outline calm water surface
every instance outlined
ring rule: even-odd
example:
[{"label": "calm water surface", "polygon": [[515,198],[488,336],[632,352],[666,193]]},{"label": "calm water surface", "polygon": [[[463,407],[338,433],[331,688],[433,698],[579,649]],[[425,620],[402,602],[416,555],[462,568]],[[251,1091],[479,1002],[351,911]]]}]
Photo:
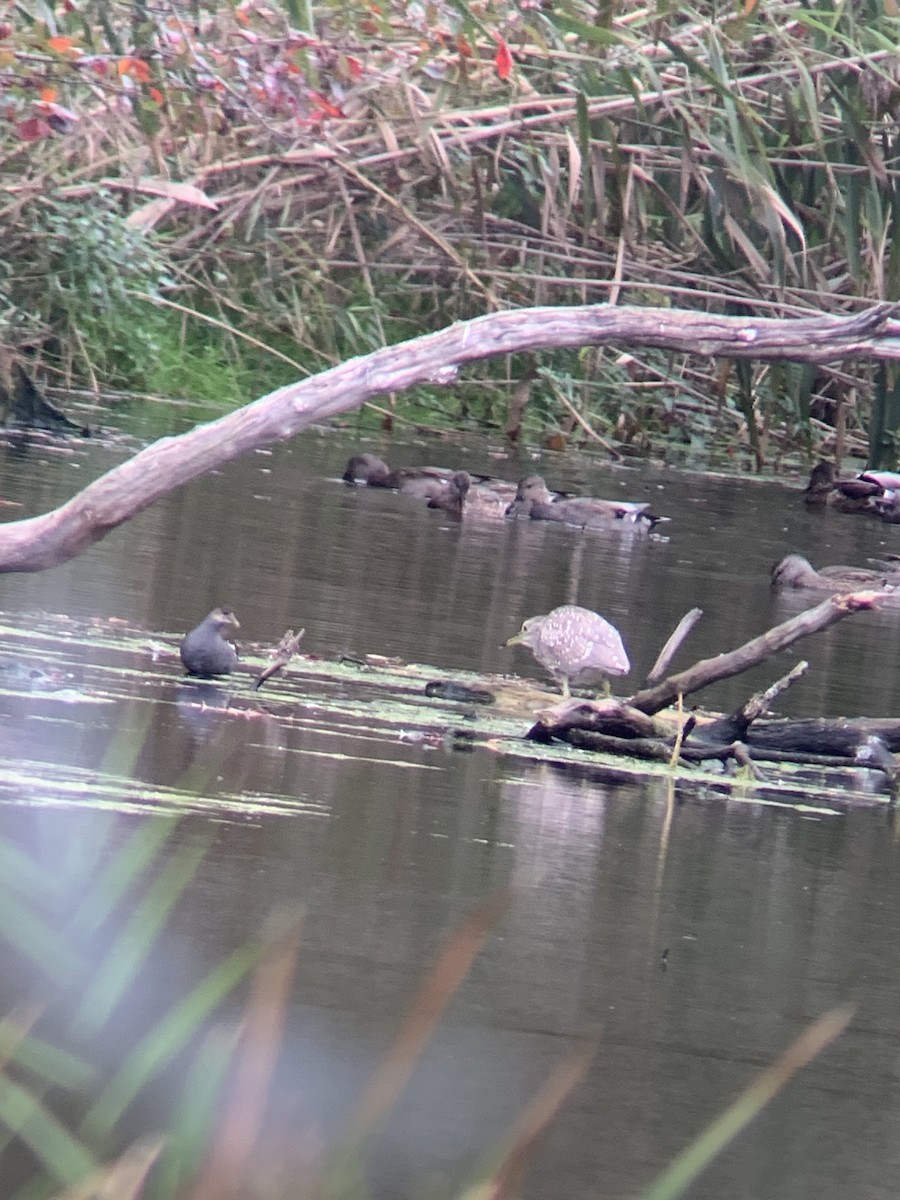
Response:
[{"label": "calm water surface", "polygon": [[[251,456],[161,502],[72,563],[35,576],[3,576],[0,606],[11,629],[61,617],[118,619],[147,633],[127,665],[147,668],[146,691],[111,706],[0,694],[0,750],[5,777],[0,832],[77,890],[90,844],[122,842],[141,822],[161,821],[132,798],[127,810],[94,800],[89,782],[119,732],[150,711],[143,752],[131,772],[137,785],[172,788],[197,771],[209,808],[181,822],[169,850],[205,830],[213,845],[160,947],[147,986],[147,1010],[181,993],[281,906],[305,904],[308,914],[279,1097],[296,1122],[339,1123],[395,1032],[402,1013],[447,933],[481,900],[512,885],[514,902],[451,1005],[373,1159],[372,1178],[380,1196],[412,1194],[430,1177],[456,1181],[501,1136],[580,1033],[600,1031],[599,1054],[541,1148],[525,1192],[546,1199],[631,1194],[648,1181],[818,1015],[839,1002],[859,1005],[851,1030],[796,1081],[693,1190],[696,1197],[893,1197],[900,1116],[900,977],[893,925],[900,900],[900,847],[883,809],[823,817],[733,800],[668,799],[664,785],[609,784],[591,771],[509,762],[484,750],[464,755],[404,741],[277,727],[236,712],[179,708],[176,638],[219,602],[236,608],[247,641],[273,642],[287,626],[306,626],[305,652],[326,657],[377,652],[447,668],[541,675],[527,652],[501,648],[525,617],[571,600],[600,610],[620,627],[634,663],[634,687],[681,614],[698,603],[706,615],[681,654],[681,664],[734,647],[801,607],[768,592],[770,564],[793,549],[822,565],[900,550],[900,529],[842,515],[809,513],[788,486],[544,460],[538,465],[553,485],[643,500],[673,518],[665,541],[590,535],[537,523],[453,526],[414,500],[337,482],[354,441],[313,432],[289,446]],[[899,612],[850,619],[751,675],[710,689],[703,702],[726,709],[806,655],[812,669],[781,705],[787,713],[900,715]],[[0,449],[0,491],[8,520],[46,510],[122,459],[124,449],[94,445],[36,446]],[[369,442],[394,464],[434,461],[513,477],[535,466],[496,459],[488,447]],[[74,643],[63,665],[86,699],[99,669],[114,670],[122,654]],[[16,791],[15,772],[24,760],[86,781],[68,795]],[[282,812],[252,812],[236,800],[278,799]]]}]

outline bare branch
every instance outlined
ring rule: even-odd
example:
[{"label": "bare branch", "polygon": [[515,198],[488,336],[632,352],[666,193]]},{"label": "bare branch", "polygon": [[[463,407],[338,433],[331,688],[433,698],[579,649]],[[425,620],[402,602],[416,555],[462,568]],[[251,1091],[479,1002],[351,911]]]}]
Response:
[{"label": "bare branch", "polygon": [[868,591],[831,596],[816,607],[806,610],[732,651],[700,661],[684,671],[668,678],[658,685],[638,692],[627,701],[629,705],[651,715],[673,703],[679,695],[687,696],[711,684],[736,675],[766,660],[801,638],[820,631],[856,612],[877,608],[883,593]]},{"label": "bare branch", "polygon": [[500,354],[589,345],[651,346],[674,352],[738,358],[827,362],[858,356],[900,359],[900,321],[891,322],[900,305],[882,304],[850,317],[824,315],[790,320],[720,316],[662,308],[591,306],[534,308],[490,314],[347,362],[311,378],[287,386],[235,412],[178,437],[162,439],[96,481],[51,513],[0,526],[0,571],[38,571],[68,560],[170,491],[255,448],[292,437],[311,424],[359,406],[377,396],[426,383],[452,384],[460,366]]}]

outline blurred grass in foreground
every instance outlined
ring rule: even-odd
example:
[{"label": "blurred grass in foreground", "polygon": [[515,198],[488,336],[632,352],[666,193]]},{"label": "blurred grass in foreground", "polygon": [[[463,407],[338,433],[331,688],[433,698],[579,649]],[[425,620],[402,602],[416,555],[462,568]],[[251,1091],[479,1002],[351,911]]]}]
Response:
[{"label": "blurred grass in foreground", "polygon": [[[264,933],[225,958],[111,1061],[106,1040],[115,1016],[127,1013],[168,920],[192,881],[209,845],[208,834],[185,833],[179,820],[147,820],[114,849],[115,816],[103,813],[82,845],[67,847],[68,870],[47,872],[20,849],[0,841],[0,930],[7,962],[18,958],[36,999],[23,1001],[0,1024],[0,1179],[17,1181],[4,1200],[301,1200],[363,1200],[367,1196],[366,1155],[406,1085],[450,1001],[512,900],[506,892],[483,901],[452,934],[413,999],[392,1046],[333,1145],[327,1147],[315,1130],[291,1130],[289,1144],[273,1141],[266,1119],[301,947],[302,913],[281,913]],[[805,1065],[841,1033],[851,1017],[849,1010],[837,1009],[819,1019],[645,1191],[643,1200],[669,1200],[683,1194],[712,1160]],[[507,1137],[460,1195],[467,1200],[513,1200],[541,1137],[590,1066],[597,1039],[575,1039],[569,1052],[517,1119]],[[134,1140],[135,1105],[165,1081],[168,1126]],[[243,981],[247,986],[239,1026],[212,1023],[223,1003]],[[170,1084],[177,1063],[179,1084]]]}]

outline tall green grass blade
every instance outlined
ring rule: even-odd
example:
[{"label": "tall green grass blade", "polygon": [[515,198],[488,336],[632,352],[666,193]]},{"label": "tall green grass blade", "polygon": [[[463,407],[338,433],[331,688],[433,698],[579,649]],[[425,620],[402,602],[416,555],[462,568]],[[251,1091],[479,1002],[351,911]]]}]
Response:
[{"label": "tall green grass blade", "polygon": [[96,877],[92,887],[79,906],[70,926],[71,933],[80,937],[90,937],[108,918],[133,884],[154,861],[178,824],[171,817],[154,817],[142,823],[129,840],[114,855],[108,865]]},{"label": "tall green grass blade", "polygon": [[[110,743],[105,751],[100,769],[103,775],[132,779],[139,755],[147,737],[152,717],[152,706],[142,703],[138,706],[129,705],[117,725]],[[83,831],[81,836],[69,840],[60,870],[64,879],[81,881],[94,879],[103,869],[100,865],[109,858],[108,844],[119,824],[116,818],[106,813],[93,813],[90,831]],[[117,854],[113,856],[113,863],[119,861]]]},{"label": "tall green grass blade", "polygon": [[214,1030],[201,1043],[193,1065],[187,1077],[181,1098],[174,1110],[172,1124],[173,1133],[157,1167],[148,1195],[148,1200],[169,1200],[194,1176],[205,1154],[218,1109],[218,1103],[233,1056],[236,1043],[236,1034]]},{"label": "tall green grass blade", "polygon": [[4,1076],[0,1076],[0,1122],[26,1144],[49,1173],[63,1186],[75,1183],[95,1169],[97,1162],[83,1145],[67,1131],[58,1119],[48,1112],[41,1102],[24,1087]]},{"label": "tall green grass blade", "polygon": [[28,959],[53,983],[61,987],[69,986],[73,980],[83,975],[84,965],[82,958],[72,947],[69,940],[62,936],[29,906],[19,901],[8,893],[0,894],[0,935]]},{"label": "tall green grass blade", "polygon": [[8,1058],[43,1082],[54,1087],[74,1091],[84,1090],[95,1084],[99,1076],[95,1068],[73,1054],[38,1037],[30,1035],[20,1039],[14,1047],[8,1049],[6,1043],[12,1040],[6,1036],[5,1021],[0,1026],[0,1057]]},{"label": "tall green grass blade", "polygon": [[55,896],[60,891],[60,880],[58,875],[51,875],[20,848],[6,841],[0,840],[0,878],[5,888],[12,889],[23,893],[34,899],[45,901],[51,896]]},{"label": "tall green grass blade", "polygon": [[675,1200],[685,1192],[723,1149],[738,1136],[798,1071],[807,1065],[845,1030],[854,1012],[849,1008],[836,1008],[823,1015],[804,1032],[773,1065],[761,1074],[754,1083],[693,1142],[674,1161],[641,1195],[640,1200]]},{"label": "tall green grass blade", "polygon": [[146,960],[169,916],[185,889],[193,879],[208,847],[208,838],[197,838],[179,848],[154,882],[96,971],[76,1015],[73,1028],[79,1036],[96,1034],[104,1024]]},{"label": "tall green grass blade", "polygon": [[239,948],[217,967],[160,1021],[135,1047],[122,1067],[100,1095],[85,1119],[84,1128],[91,1136],[103,1136],[109,1133],[144,1086],[161,1070],[171,1062],[214,1010],[262,956],[267,946],[260,942]]},{"label": "tall green grass blade", "polygon": [[617,47],[628,41],[625,37],[613,30],[588,23],[573,16],[566,16],[557,12],[554,16],[553,23],[556,29],[563,35],[567,33],[574,34],[581,38],[589,45],[608,47]]}]

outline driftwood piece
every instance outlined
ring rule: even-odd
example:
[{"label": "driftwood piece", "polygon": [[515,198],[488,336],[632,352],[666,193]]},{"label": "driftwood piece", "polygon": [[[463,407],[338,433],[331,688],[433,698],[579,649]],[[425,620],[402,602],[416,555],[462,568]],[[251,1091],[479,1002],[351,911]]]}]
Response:
[{"label": "driftwood piece", "polygon": [[270,653],[270,663],[257,677],[254,686],[255,690],[259,690],[264,683],[280,671],[298,651],[300,642],[305,634],[305,628],[301,628],[295,635],[293,629],[287,630],[276,647]]},{"label": "driftwood piece", "polygon": [[754,766],[758,761],[836,768],[858,764],[883,771],[894,789],[900,776],[900,768],[891,751],[900,748],[900,721],[868,719],[782,719],[753,727],[746,740],[704,739],[678,745],[676,736],[664,737],[646,729],[639,733],[640,725],[629,726],[623,712],[591,711],[586,704],[553,718],[553,710],[547,710],[527,734],[526,739],[542,743],[561,740],[579,749],[612,754],[646,761],[671,762],[674,755],[685,766],[714,759],[726,764],[730,759],[759,775]]},{"label": "driftwood piece", "polygon": [[646,677],[646,682],[651,685],[660,680],[680,647],[704,613],[700,608],[695,607],[687,612],[681,619],[675,629],[661,649],[656,661]]},{"label": "driftwood piece", "polygon": [[651,739],[658,740],[659,732],[651,717],[611,697],[596,701],[571,698],[539,712],[537,721],[525,736],[527,740],[547,743],[555,738],[565,738],[570,729],[601,731],[604,735],[623,740]]},{"label": "driftwood piece", "polygon": [[699,724],[692,714],[677,735],[668,735],[652,721],[652,713],[665,705],[637,705],[638,698],[652,693],[657,701],[667,688],[683,694],[709,682],[752,666],[789,642],[825,627],[851,612],[873,607],[878,594],[858,593],[833,597],[728,654],[702,662],[627,702],[610,698],[599,701],[568,700],[543,711],[525,738],[546,743],[558,738],[578,748],[653,761],[669,762],[675,757],[685,765],[716,758],[724,763],[731,759],[754,772],[756,760],[834,767],[856,763],[882,770],[894,793],[900,780],[900,767],[893,755],[900,750],[900,719],[863,718],[758,720],[776,698],[805,673],[808,663],[801,662],[767,688],[755,694],[733,713],[707,724]]},{"label": "driftwood piece", "polygon": [[806,610],[736,649],[699,662],[655,686],[636,693],[626,702],[651,716],[676,701],[679,695],[687,696],[711,684],[738,674],[766,660],[801,638],[818,632],[854,613],[878,608],[879,592],[856,592],[831,596],[814,608]]},{"label": "driftwood piece", "polygon": [[[581,728],[570,728],[563,739],[577,748],[620,755],[648,761],[671,762],[673,754],[673,741],[643,738],[630,739]],[[743,767],[747,767],[757,773],[744,745],[739,742],[727,744],[687,747],[682,747],[678,756],[680,762],[688,765],[715,759],[725,763],[732,759]]]},{"label": "driftwood piece", "polygon": [[803,661],[794,666],[789,672],[762,691],[756,693],[736,711],[715,721],[697,727],[699,740],[711,742],[730,742],[736,739],[744,739],[751,724],[767,711],[774,700],[795,682],[805,674],[809,664]]},{"label": "driftwood piece", "polygon": [[855,357],[900,358],[900,326],[890,320],[900,311],[897,304],[880,304],[851,317],[823,314],[797,319],[734,317],[662,308],[599,305],[535,308],[489,314],[349,361],[313,377],[282,388],[237,411],[181,436],[161,439],[91,484],[53,512],[0,526],[0,571],[37,571],[57,565],[78,554],[168,492],[253,449],[290,438],[314,422],[357,407],[374,397],[422,384],[453,384],[460,366],[501,354],[592,345],[642,346],[706,356],[822,363]]}]

